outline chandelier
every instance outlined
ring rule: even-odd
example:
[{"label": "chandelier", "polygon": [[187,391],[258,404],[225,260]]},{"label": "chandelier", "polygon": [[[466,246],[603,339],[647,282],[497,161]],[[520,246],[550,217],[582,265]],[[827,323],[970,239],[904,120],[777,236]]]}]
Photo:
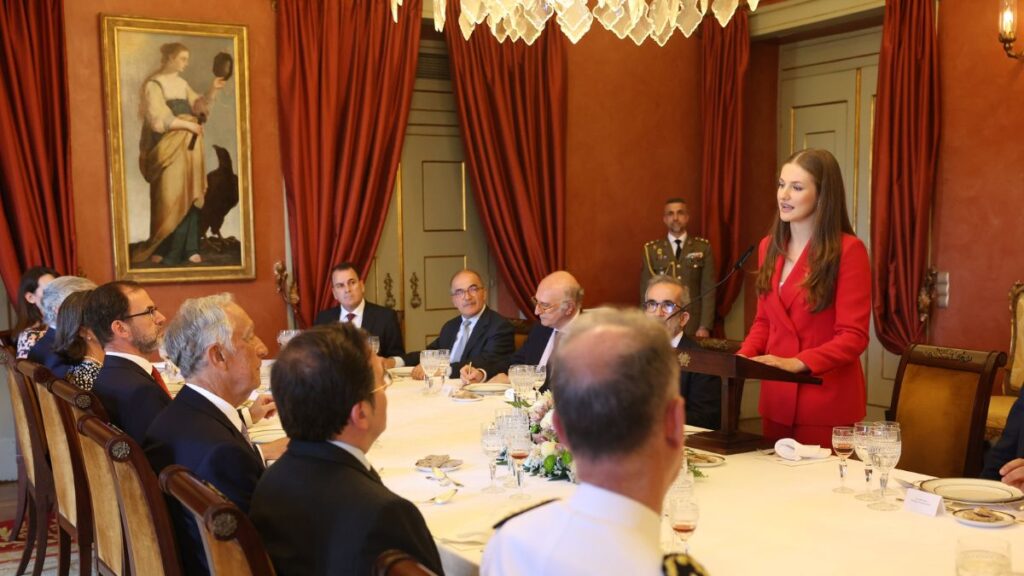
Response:
[{"label": "chandelier", "polygon": [[[461,7],[458,24],[464,37],[467,41],[477,27],[485,25],[499,42],[523,40],[529,46],[538,38],[552,16],[564,35],[575,45],[591,28],[595,20],[622,40],[628,37],[640,46],[649,38],[663,47],[677,29],[688,39],[703,19],[709,7],[722,27],[726,26],[739,6],[740,0],[595,0],[496,0],[460,0]],[[435,29],[439,32],[444,30],[448,0],[433,0]],[[397,22],[397,9],[403,0],[391,0],[393,14]],[[746,0],[751,10],[756,10],[759,0]]]}]

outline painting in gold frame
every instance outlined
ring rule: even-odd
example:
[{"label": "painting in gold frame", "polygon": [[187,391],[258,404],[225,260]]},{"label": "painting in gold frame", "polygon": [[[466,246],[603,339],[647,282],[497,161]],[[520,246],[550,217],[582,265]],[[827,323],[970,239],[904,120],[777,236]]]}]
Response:
[{"label": "painting in gold frame", "polygon": [[255,278],[252,217],[247,27],[105,15],[101,19],[115,270],[117,278],[146,282],[181,282]]}]

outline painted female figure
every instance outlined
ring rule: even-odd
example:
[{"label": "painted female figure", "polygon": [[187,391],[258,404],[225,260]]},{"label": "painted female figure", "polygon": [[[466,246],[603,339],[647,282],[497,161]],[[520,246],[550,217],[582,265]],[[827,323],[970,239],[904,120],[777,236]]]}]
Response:
[{"label": "painted female figure", "polygon": [[141,90],[140,114],[143,122],[140,144],[140,170],[150,187],[150,238],[133,248],[132,263],[149,262],[176,265],[186,262],[197,263],[202,261],[199,250],[199,214],[204,202],[206,181],[203,152],[203,123],[210,112],[215,98],[227,81],[215,76],[206,94],[197,94],[180,75],[188,66],[190,54],[187,47],[179,42],[161,45],[161,67],[144,81]]}]

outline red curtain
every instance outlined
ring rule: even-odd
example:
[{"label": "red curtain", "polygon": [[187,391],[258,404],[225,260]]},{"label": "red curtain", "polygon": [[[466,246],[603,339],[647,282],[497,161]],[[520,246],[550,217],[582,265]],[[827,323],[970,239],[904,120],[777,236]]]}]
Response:
[{"label": "red curtain", "polygon": [[298,308],[300,325],[309,326],[318,311],[331,304],[330,269],[341,260],[353,261],[367,274],[384,226],[400,158],[415,79],[422,10],[420,0],[407,0],[399,11],[398,22],[393,21],[389,3],[379,0],[281,0],[278,9],[278,65],[279,119],[293,266],[300,298]]},{"label": "red curtain", "polygon": [[874,315],[876,334],[887,350],[899,355],[907,345],[922,340],[925,326],[918,313],[917,300],[927,266],[928,234],[938,153],[940,118],[938,53],[932,0],[891,0],[886,2],[879,67],[872,172],[872,253],[874,280]]},{"label": "red curtain", "polygon": [[[702,199],[701,230],[710,242],[716,264],[715,279],[726,275],[746,246],[740,246],[740,208],[742,116],[742,99],[745,75],[749,59],[749,31],[747,10],[738,9],[728,26],[722,28],[714,18],[705,18],[703,26],[703,42],[702,115],[703,119],[701,189]],[[721,334],[721,324],[741,290],[744,275],[737,273],[716,292],[715,334]]]},{"label": "red curtain", "polygon": [[532,46],[509,40],[500,45],[485,25],[478,26],[467,42],[458,27],[459,7],[457,2],[449,2],[445,34],[449,50],[454,88],[470,179],[491,248],[506,283],[521,310],[533,311],[531,298],[539,281],[548,274],[564,267],[565,254],[564,227],[566,161],[565,150],[567,115],[567,72],[564,37],[552,21]]},{"label": "red curtain", "polygon": [[70,175],[70,145],[68,135],[68,103],[65,78],[64,9],[62,0],[6,0],[0,4],[0,197],[3,209],[0,215],[0,273],[11,301],[16,301],[16,293],[21,274],[26,268],[36,265],[49,265],[64,273],[75,273],[77,269],[75,234]]}]

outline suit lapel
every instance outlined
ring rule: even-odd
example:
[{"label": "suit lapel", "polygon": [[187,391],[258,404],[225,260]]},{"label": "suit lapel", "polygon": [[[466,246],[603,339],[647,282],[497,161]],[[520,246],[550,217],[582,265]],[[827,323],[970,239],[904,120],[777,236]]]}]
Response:
[{"label": "suit lapel", "polygon": [[362,324],[363,329],[372,334],[378,334],[380,330],[378,326],[378,317],[374,308],[367,302],[364,308],[364,312]]},{"label": "suit lapel", "polygon": [[146,372],[143,368],[133,361],[119,356],[106,356],[104,363],[104,367],[108,366],[113,369],[119,369],[132,371],[147,378],[155,384],[156,383],[151,374]]},{"label": "suit lapel", "polygon": [[471,353],[476,353],[476,348],[484,338],[491,320],[490,309],[485,309],[477,321],[469,338],[466,344],[460,361],[465,363]]},{"label": "suit lapel", "polygon": [[200,412],[213,419],[231,433],[238,441],[246,446],[257,455],[262,463],[262,457],[259,457],[258,452],[249,440],[234,425],[220,409],[216,407],[213,403],[188,386],[184,386],[178,395],[181,401],[195,411]]},{"label": "suit lapel", "polygon": [[[780,299],[785,309],[789,310],[792,306],[797,298],[803,291],[801,286],[807,274],[807,262],[806,262],[809,244],[803,251],[778,291]],[[780,256],[777,261],[775,278],[781,278],[781,274],[784,261],[784,257]]]}]

